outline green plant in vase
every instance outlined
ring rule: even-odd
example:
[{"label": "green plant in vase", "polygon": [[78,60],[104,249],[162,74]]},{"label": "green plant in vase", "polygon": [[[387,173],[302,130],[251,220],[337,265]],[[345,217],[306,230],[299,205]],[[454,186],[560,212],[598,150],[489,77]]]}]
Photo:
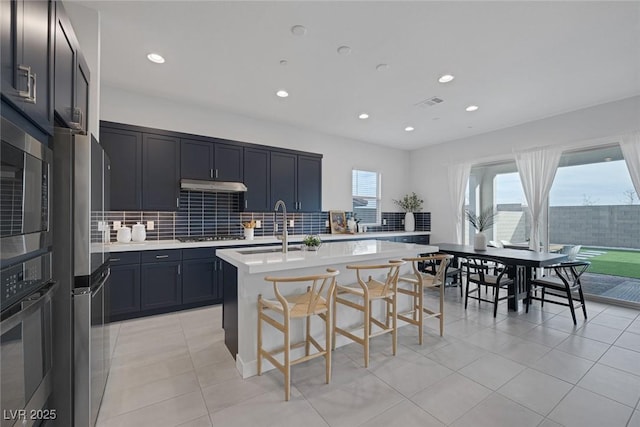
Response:
[{"label": "green plant in vase", "polygon": [[306,235],[302,241],[303,245],[305,246],[307,250],[312,250],[317,251],[320,247],[322,243],[322,241],[318,235]]},{"label": "green plant in vase", "polygon": [[487,244],[486,246],[487,239],[485,233],[483,232],[493,226],[497,214],[491,206],[478,213],[473,212],[467,209],[465,212],[467,218],[470,223],[477,231],[474,241],[474,249],[479,250],[486,250]]},{"label": "green plant in vase", "polygon": [[414,212],[422,211],[422,205],[424,200],[419,198],[415,192],[411,192],[413,193],[405,195],[402,199],[396,200],[394,198],[393,202],[402,209],[405,213],[405,230],[410,232],[415,231],[415,221]]}]

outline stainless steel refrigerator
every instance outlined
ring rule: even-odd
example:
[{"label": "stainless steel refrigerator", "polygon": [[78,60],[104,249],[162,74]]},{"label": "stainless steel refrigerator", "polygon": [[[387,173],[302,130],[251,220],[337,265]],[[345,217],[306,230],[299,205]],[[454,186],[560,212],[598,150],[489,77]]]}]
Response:
[{"label": "stainless steel refrigerator", "polygon": [[53,209],[54,227],[54,276],[61,286],[54,298],[54,334],[55,338],[54,359],[54,407],[60,408],[57,425],[95,426],[110,367],[110,352],[108,324],[109,253],[105,248],[105,213],[108,209],[109,191],[109,159],[94,136],[77,134],[67,128],[56,128],[53,146],[54,158],[54,191],[57,199]]}]

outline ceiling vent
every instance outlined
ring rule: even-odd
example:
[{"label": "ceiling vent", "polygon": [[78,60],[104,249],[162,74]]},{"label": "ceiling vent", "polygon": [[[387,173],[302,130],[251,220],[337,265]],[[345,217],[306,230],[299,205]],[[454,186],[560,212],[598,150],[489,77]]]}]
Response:
[{"label": "ceiling vent", "polygon": [[430,107],[441,103],[445,101],[444,100],[440,98],[436,97],[432,97],[414,104],[414,106],[419,107]]}]

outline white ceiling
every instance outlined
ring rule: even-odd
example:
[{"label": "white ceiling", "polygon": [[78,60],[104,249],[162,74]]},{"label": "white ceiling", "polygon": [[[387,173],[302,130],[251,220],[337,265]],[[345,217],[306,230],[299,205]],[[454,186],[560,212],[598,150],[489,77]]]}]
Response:
[{"label": "white ceiling", "polygon": [[[411,149],[465,137],[640,94],[640,1],[573,2],[393,1],[386,2],[158,1],[85,1],[80,3],[101,11],[101,83],[128,90],[391,147]],[[162,53],[167,62],[161,66],[145,59],[148,52]],[[431,108],[414,105],[435,95],[445,101]],[[306,36],[294,36],[289,29],[295,24],[307,27]],[[442,73],[455,74],[455,80],[447,85],[436,82]],[[352,48],[351,54],[343,57],[336,52],[342,44]],[[286,100],[275,96],[276,90],[284,88],[291,94]],[[473,114],[465,111],[466,105],[476,104],[481,108]],[[386,71],[375,71],[380,62],[390,65]],[[356,117],[366,111],[371,117],[364,122]],[[413,133],[403,131],[408,124],[416,128]]]}]

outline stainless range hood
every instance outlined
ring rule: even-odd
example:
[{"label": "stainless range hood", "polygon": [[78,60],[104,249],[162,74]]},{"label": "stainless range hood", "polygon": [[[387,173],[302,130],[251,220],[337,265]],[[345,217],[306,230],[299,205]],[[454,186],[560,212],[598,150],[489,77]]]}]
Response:
[{"label": "stainless range hood", "polygon": [[203,180],[185,179],[181,179],[181,189],[186,190],[208,192],[247,192],[247,187],[243,183],[237,182],[229,182],[213,181]]}]

